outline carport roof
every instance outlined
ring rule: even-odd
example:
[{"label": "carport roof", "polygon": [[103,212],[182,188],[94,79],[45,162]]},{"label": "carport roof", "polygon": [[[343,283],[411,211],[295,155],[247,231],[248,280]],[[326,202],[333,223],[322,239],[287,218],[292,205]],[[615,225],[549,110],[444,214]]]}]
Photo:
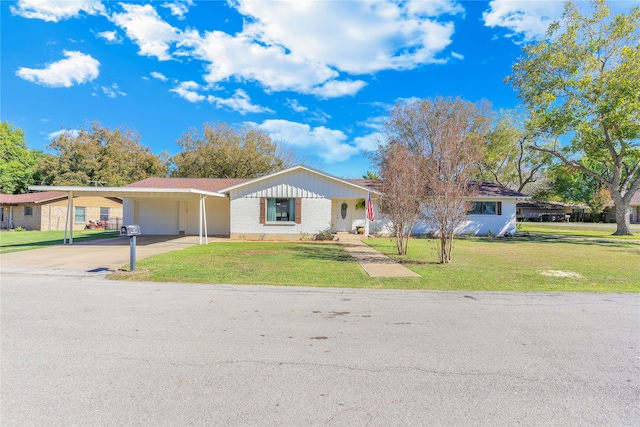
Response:
[{"label": "carport roof", "polygon": [[178,196],[188,198],[197,198],[202,195],[217,197],[227,197],[224,195],[213,191],[209,191],[191,188],[160,188],[138,187],[98,187],[76,186],[30,186],[29,189],[33,191],[51,191],[72,192],[76,195],[91,196],[114,197],[173,197]]},{"label": "carport roof", "polygon": [[216,192],[228,187],[249,181],[251,179],[235,178],[178,178],[156,177],[151,177],[125,186],[129,188],[133,187],[140,188],[189,188],[203,191]]}]

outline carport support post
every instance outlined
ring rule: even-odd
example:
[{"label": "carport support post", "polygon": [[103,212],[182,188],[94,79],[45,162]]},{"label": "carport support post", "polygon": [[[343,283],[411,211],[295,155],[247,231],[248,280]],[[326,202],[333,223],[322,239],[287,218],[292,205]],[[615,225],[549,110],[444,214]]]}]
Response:
[{"label": "carport support post", "polygon": [[199,244],[203,244],[203,232],[204,230],[205,243],[208,244],[208,239],[206,219],[206,204],[205,202],[206,196],[202,194],[200,195],[199,214]]},{"label": "carport support post", "polygon": [[204,234],[205,240],[205,244],[208,244],[208,233],[206,217],[206,196],[202,195],[203,212]]},{"label": "carport support post", "polygon": [[70,207],[69,212],[69,223],[70,233],[69,244],[72,245],[73,243],[73,226],[75,213],[73,212],[74,208],[73,199],[73,191],[69,192],[69,203]]},{"label": "carport support post", "polygon": [[73,191],[68,192],[67,215],[65,221],[65,226],[63,244],[67,244],[67,231],[70,227],[70,235],[69,244],[73,244],[73,219],[72,215],[73,203]]}]

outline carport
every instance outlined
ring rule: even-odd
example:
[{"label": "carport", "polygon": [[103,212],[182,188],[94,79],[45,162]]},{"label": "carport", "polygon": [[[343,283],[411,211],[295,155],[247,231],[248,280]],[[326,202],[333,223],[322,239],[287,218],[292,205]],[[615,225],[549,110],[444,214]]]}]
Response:
[{"label": "carport", "polygon": [[[63,244],[73,244],[74,203],[72,199],[76,196],[90,196],[117,197],[123,199],[124,221],[131,223],[144,220],[141,226],[143,234],[145,233],[145,221],[153,232],[148,234],[157,234],[178,235],[182,230],[187,234],[187,207],[197,204],[197,217],[199,244],[208,243],[208,235],[206,203],[206,197],[224,199],[228,199],[226,195],[214,192],[188,188],[149,188],[127,187],[94,187],[72,186],[30,186],[29,189],[33,191],[59,191],[68,193],[68,201]],[[166,205],[179,207],[172,211],[161,208]]]}]

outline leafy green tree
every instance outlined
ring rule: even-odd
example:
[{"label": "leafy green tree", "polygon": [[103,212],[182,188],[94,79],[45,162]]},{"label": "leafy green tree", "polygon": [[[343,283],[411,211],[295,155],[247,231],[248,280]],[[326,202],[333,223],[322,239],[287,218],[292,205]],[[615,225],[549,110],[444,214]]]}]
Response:
[{"label": "leafy green tree", "polygon": [[29,149],[25,140],[23,130],[14,126],[6,121],[0,122],[0,192],[6,194],[14,194],[27,192],[28,186],[32,184],[35,172],[37,152]]},{"label": "leafy green tree", "polygon": [[140,138],[137,132],[127,129],[111,129],[102,126],[97,122],[93,122],[89,129],[80,128],[77,132],[66,131],[62,133],[52,141],[48,148],[56,153],[40,160],[40,170],[46,182],[56,185],[122,186],[151,176],[166,176],[167,168],[160,158],[152,153],[149,148],[140,144]]},{"label": "leafy green tree", "polygon": [[[640,188],[640,9],[636,7],[630,13],[611,16],[611,11],[604,0],[591,0],[593,14],[583,15],[574,2],[567,3],[562,19],[550,27],[546,39],[524,47],[523,55],[513,67],[513,74],[507,78],[518,92],[520,97],[532,112],[536,128],[542,133],[570,139],[570,144],[531,145],[537,150],[548,153],[599,181],[608,189],[616,208],[617,235],[631,235],[628,209],[631,198]],[[598,164],[602,171],[589,165]]]},{"label": "leafy green tree", "polygon": [[[548,186],[551,194],[562,202],[583,204],[589,206],[591,218],[596,221],[602,221],[604,216],[604,209],[611,200],[609,193],[600,181],[580,170],[575,168],[569,167],[563,164],[556,164],[548,169]],[[597,170],[597,165],[592,166]]]},{"label": "leafy green tree", "polygon": [[283,169],[286,163],[278,155],[277,146],[266,132],[251,125],[245,125],[241,127],[233,127],[223,123],[203,123],[202,133],[193,128],[183,134],[182,138],[177,141],[183,151],[172,158],[175,168],[171,175],[175,177],[239,178],[256,178]]},{"label": "leafy green tree", "polygon": [[371,171],[367,171],[366,174],[362,175],[363,180],[364,179],[373,180],[379,180],[380,178],[376,173]]},{"label": "leafy green tree", "polygon": [[515,110],[500,110],[497,120],[488,135],[485,147],[485,157],[479,167],[479,179],[495,182],[506,187],[522,192],[533,187],[540,177],[543,169],[549,162],[552,155],[530,148],[536,137],[535,133],[526,125],[526,118],[522,113]]}]

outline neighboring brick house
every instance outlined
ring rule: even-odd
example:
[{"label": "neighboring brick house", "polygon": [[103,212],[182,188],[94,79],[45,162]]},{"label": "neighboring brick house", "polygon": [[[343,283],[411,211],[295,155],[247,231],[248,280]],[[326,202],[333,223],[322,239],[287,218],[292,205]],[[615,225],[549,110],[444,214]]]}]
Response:
[{"label": "neighboring brick house", "polygon": [[[640,191],[637,191],[633,196],[630,202],[629,208],[630,220],[631,223],[640,223]],[[605,210],[605,221],[607,222],[616,223],[616,209],[612,201],[607,206]]]},{"label": "neighboring brick house", "polygon": [[[64,230],[67,213],[68,200],[66,192],[49,191],[47,192],[12,195],[0,194],[0,228],[4,229],[21,227],[28,230],[38,230],[45,231]],[[89,221],[110,221],[111,228],[119,227],[122,223],[123,212],[121,199],[112,197],[99,197],[79,196],[74,198],[73,221],[75,230],[84,229]]]}]

